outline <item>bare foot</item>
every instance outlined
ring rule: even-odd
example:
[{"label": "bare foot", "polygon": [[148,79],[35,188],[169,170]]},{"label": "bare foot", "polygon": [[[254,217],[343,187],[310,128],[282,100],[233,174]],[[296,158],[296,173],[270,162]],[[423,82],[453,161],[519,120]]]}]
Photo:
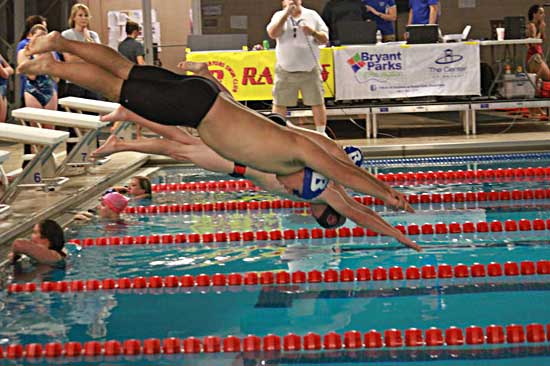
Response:
[{"label": "bare foot", "polygon": [[126,121],[128,118],[128,111],[125,107],[121,106],[119,106],[112,112],[108,114],[104,115],[100,117],[100,120],[104,122],[109,122]]},{"label": "bare foot", "polygon": [[60,51],[57,47],[61,38],[60,32],[53,31],[48,34],[44,36],[34,37],[27,45],[25,49],[25,53],[27,56],[54,51]]},{"label": "bare foot", "polygon": [[192,72],[197,75],[207,75],[209,72],[207,63],[201,62],[185,61],[178,63],[177,67],[183,70],[184,71]]},{"label": "bare foot", "polygon": [[120,142],[115,135],[111,135],[105,142],[105,143],[93,152],[91,153],[91,157],[93,158],[97,158],[109,155],[120,151],[119,146]]},{"label": "bare foot", "polygon": [[21,63],[17,68],[17,73],[21,74],[36,75],[40,75],[49,74],[50,68],[56,61],[53,57],[53,55],[49,52],[37,56],[34,60],[27,60]]}]

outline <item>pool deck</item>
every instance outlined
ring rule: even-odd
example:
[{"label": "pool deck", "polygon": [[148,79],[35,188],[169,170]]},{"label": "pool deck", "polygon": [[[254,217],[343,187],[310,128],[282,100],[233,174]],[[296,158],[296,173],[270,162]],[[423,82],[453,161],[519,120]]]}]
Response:
[{"label": "pool deck", "polygon": [[[0,222],[0,261],[8,253],[10,243],[17,237],[28,234],[33,225],[41,219],[62,215],[98,195],[109,187],[124,180],[146,164],[163,165],[177,163],[168,158],[131,152],[114,154],[108,163],[91,169],[91,174],[83,174],[71,177],[70,181],[53,192],[45,192],[33,189],[22,190],[11,204],[12,214]],[[422,137],[337,140],[342,144],[353,144],[362,148],[368,158],[385,157],[407,157],[434,154],[491,153],[529,151],[550,151],[550,127],[546,125],[535,132],[507,133],[503,134],[483,134],[472,136],[430,136]],[[12,152],[12,156],[4,166],[7,172],[20,166],[22,158],[22,145],[8,145],[1,148]],[[62,149],[59,153],[63,157]]]},{"label": "pool deck", "polygon": [[[45,192],[40,189],[33,188],[20,190],[10,204],[12,212],[8,217],[0,221],[0,259],[8,248],[6,244],[10,243],[16,238],[27,233],[37,221],[44,219],[57,216],[69,210],[74,209],[77,205],[98,195],[109,187],[126,178],[147,162],[149,155],[130,152],[113,155],[108,163],[104,165],[90,168],[89,173],[72,176],[68,173],[63,175],[70,177],[69,181],[52,192]],[[22,145],[2,146],[2,150],[9,150],[12,154],[4,168],[9,172],[21,166],[22,156]],[[57,159],[64,157],[64,152],[58,148]]]}]

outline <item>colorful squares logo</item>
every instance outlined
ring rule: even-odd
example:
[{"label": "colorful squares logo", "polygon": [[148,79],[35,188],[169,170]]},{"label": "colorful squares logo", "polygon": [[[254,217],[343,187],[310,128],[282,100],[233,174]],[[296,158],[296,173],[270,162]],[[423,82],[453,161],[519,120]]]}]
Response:
[{"label": "colorful squares logo", "polygon": [[354,73],[356,73],[362,68],[365,66],[365,62],[361,60],[361,57],[359,53],[356,53],[355,55],[347,60],[347,62],[351,67]]}]

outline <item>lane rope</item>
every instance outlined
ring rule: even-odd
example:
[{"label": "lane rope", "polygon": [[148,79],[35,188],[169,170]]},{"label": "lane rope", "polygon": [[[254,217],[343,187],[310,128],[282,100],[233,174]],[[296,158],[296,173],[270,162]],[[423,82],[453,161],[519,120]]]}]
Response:
[{"label": "lane rope", "polygon": [[[530,181],[537,180],[544,181],[550,179],[550,167],[525,167],[523,168],[491,169],[444,171],[411,172],[383,173],[375,175],[377,178],[391,185],[410,185],[433,184],[462,183],[503,182],[508,182],[522,180],[526,180]],[[152,189],[154,192],[179,191],[195,191],[210,192],[244,190],[259,189],[250,180],[239,180],[201,181],[195,182],[169,183],[152,184]]]},{"label": "lane rope", "polygon": [[453,164],[486,163],[494,163],[516,161],[524,161],[545,160],[550,159],[550,153],[514,153],[510,154],[473,155],[461,156],[426,157],[414,158],[376,159],[366,160],[366,165],[374,167],[389,167],[396,166],[400,167],[408,165],[414,166],[432,164],[436,165],[440,164],[444,165]]},{"label": "lane rope", "polygon": [[453,279],[511,277],[523,276],[522,278],[538,275],[550,275],[550,260],[531,261],[527,260],[519,263],[510,261],[503,263],[492,262],[487,265],[476,263],[469,266],[461,263],[453,266],[448,264],[441,264],[437,266],[425,265],[420,268],[413,266],[406,267],[394,266],[390,268],[378,267],[370,269],[365,267],[354,270],[348,268],[340,270],[329,269],[323,272],[314,270],[308,272],[298,271],[291,273],[287,271],[276,271],[236,273],[225,274],[217,273],[213,275],[201,274],[195,276],[188,274],[180,276],[170,275],[164,277],[158,276],[145,277],[141,276],[131,278],[125,277],[116,279],[110,278],[101,280],[95,279],[50,282],[46,280],[38,285],[34,282],[22,283],[12,283],[7,288],[8,293],[31,293],[39,290],[43,292],[73,292],[111,290],[177,288],[209,288],[266,285],[312,284],[325,283],[362,283],[370,281],[396,281],[405,280],[412,281],[442,279]]},{"label": "lane rope", "polygon": [[[264,241],[283,241],[290,242],[295,240],[318,239],[376,237],[381,235],[371,230],[358,226],[353,228],[341,227],[337,229],[305,228],[280,230],[276,229],[269,231],[262,230],[254,231],[238,231],[210,233],[201,233],[153,234],[149,235],[102,237],[77,239],[79,238],[70,239],[69,242],[83,247],[100,246],[113,246],[173,244],[197,244]],[[530,220],[526,219],[514,220],[509,219],[503,222],[496,220],[490,222],[480,221],[476,223],[468,221],[462,223],[452,222],[448,224],[443,222],[418,224],[412,223],[406,226],[399,224],[394,227],[403,233],[413,237],[423,235],[423,241],[439,235],[466,234],[480,234],[526,232],[550,231],[550,219],[538,219]]]},{"label": "lane rope", "polygon": [[420,347],[431,347],[432,350],[450,347],[467,346],[481,349],[487,345],[510,345],[519,346],[526,343],[532,345],[536,344],[545,345],[550,341],[550,324],[533,323],[525,325],[516,324],[502,325],[490,325],[484,328],[474,325],[464,328],[452,326],[448,328],[431,327],[427,329],[410,328],[402,330],[393,328],[382,331],[372,330],[365,332],[353,330],[341,334],[334,332],[323,334],[309,332],[303,336],[293,333],[283,336],[268,334],[264,336],[250,335],[241,338],[231,335],[224,337],[214,336],[178,338],[149,338],[142,341],[136,339],[81,342],[51,342],[44,345],[39,343],[22,344],[10,344],[0,348],[0,358],[36,360],[43,357],[56,359],[65,358],[73,360],[78,357],[159,355],[228,353],[247,352],[284,352],[349,350],[372,349],[410,349]]},{"label": "lane rope", "polygon": [[[308,202],[297,201],[293,201],[289,199],[275,199],[271,200],[249,201],[229,201],[185,203],[181,204],[166,204],[143,206],[130,206],[125,209],[125,213],[130,214],[141,214],[139,215],[170,213],[170,214],[194,212],[205,212],[259,210],[302,208],[311,206]],[[440,207],[445,208],[444,204],[449,203],[513,201],[525,201],[550,199],[550,188],[547,189],[539,188],[537,189],[514,190],[510,191],[506,190],[485,192],[483,191],[474,192],[470,191],[466,192],[425,193],[417,194],[413,193],[406,196],[409,203],[414,204],[441,204]],[[370,206],[383,206],[384,202],[380,199],[369,196],[355,196],[354,199],[362,204]]]}]

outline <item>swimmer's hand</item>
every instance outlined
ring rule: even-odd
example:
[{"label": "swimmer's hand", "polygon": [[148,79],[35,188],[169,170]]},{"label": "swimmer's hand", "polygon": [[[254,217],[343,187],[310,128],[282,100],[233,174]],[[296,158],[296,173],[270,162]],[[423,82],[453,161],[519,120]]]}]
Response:
[{"label": "swimmer's hand", "polygon": [[414,213],[415,211],[408,201],[407,200],[404,194],[402,194],[402,193],[392,189],[391,193],[390,191],[391,198],[385,202],[392,207],[399,210],[400,209],[410,213]]},{"label": "swimmer's hand", "polygon": [[8,255],[8,261],[11,265],[15,265],[17,261],[21,258],[21,255],[19,254],[13,253],[15,252],[10,252]]},{"label": "swimmer's hand", "polygon": [[94,214],[90,212],[85,211],[81,211],[74,216],[73,219],[79,221],[87,221],[91,220],[94,216]]},{"label": "swimmer's hand", "polygon": [[413,241],[411,239],[400,232],[401,235],[396,236],[396,238],[399,242],[408,247],[418,252],[422,252],[423,251],[421,247]]}]

